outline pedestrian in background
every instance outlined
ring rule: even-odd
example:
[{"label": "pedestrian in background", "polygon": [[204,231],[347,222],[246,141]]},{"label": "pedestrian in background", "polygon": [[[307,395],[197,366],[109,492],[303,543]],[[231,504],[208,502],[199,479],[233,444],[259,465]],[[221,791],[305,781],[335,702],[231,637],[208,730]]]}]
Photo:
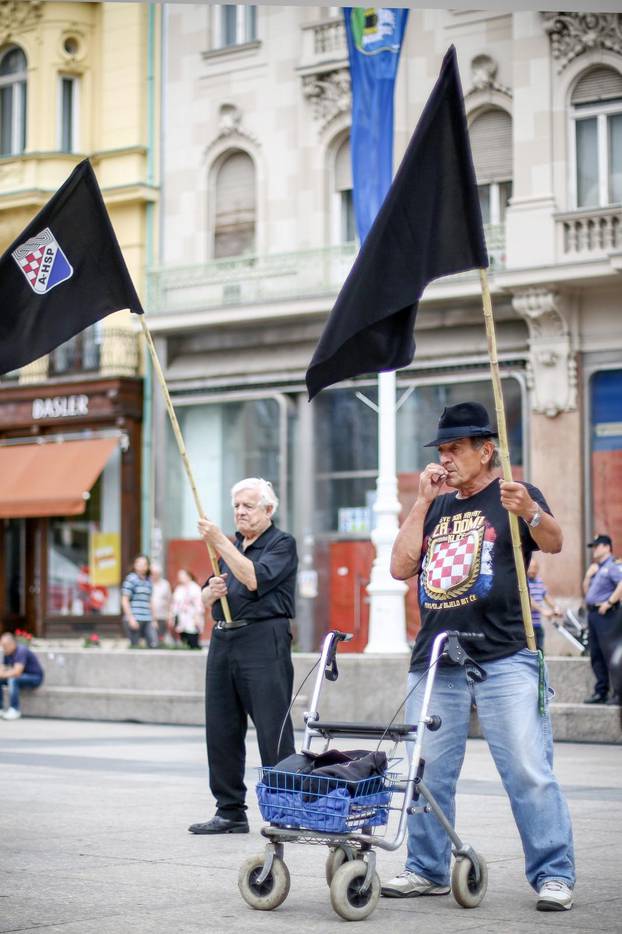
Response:
[{"label": "pedestrian in background", "polygon": [[168,627],[171,614],[171,603],[172,597],[171,586],[168,580],[163,577],[162,568],[158,562],[154,561],[151,564],[152,598],[154,614],[154,622],[157,627],[158,639],[160,643],[164,642],[170,635]]},{"label": "pedestrian in background", "polygon": [[201,595],[201,590],[193,573],[186,569],[180,569],[177,576],[178,583],[173,594],[172,603],[172,609],[174,629],[183,643],[192,649],[200,649],[199,641],[203,628],[205,616],[205,611]]},{"label": "pedestrian in background", "polygon": [[[256,729],[262,765],[267,767],[295,752],[293,729],[289,712],[293,683],[290,621],[295,615],[295,595],[298,561],[295,538],[275,527],[272,520],[279,503],[271,484],[260,478],[248,478],[236,484],[231,491],[236,529],[235,544],[209,519],[199,520],[199,534],[220,554],[219,573],[208,579],[203,590],[203,601],[212,611],[215,624],[211,637],[206,672],[206,734],[210,787],[216,802],[216,815],[208,821],[191,825],[189,831],[198,834],[246,833],[249,829],[246,813],[244,776],[246,751],[245,742],[249,715]],[[225,622],[221,599],[226,595],[233,619],[230,623]]]},{"label": "pedestrian in background", "polygon": [[596,680],[593,694],[583,702],[589,704],[597,704],[620,705],[620,695],[616,685],[612,687],[611,697],[608,699],[610,688],[610,668],[612,654],[620,638],[620,601],[622,597],[622,567],[614,558],[612,548],[612,539],[609,535],[599,534],[586,546],[592,549],[592,561],[583,580],[583,588],[588,616],[589,647],[592,669]]},{"label": "pedestrian in background", "polygon": [[0,643],[3,654],[3,662],[0,668],[0,708],[4,708],[4,686],[8,687],[9,695],[9,707],[1,713],[4,720],[15,720],[21,718],[20,692],[22,688],[34,689],[42,683],[44,676],[43,670],[35,654],[25,645],[18,644],[12,632],[4,632],[0,638]]},{"label": "pedestrian in background", "polygon": [[539,573],[539,566],[536,559],[532,558],[528,568],[527,575],[533,626],[537,648],[544,652],[544,630],[541,618],[550,619],[555,616],[561,616],[561,608],[550,598],[545,584]]},{"label": "pedestrian in background", "polygon": [[148,648],[156,648],[158,644],[157,630],[154,624],[153,589],[150,573],[150,562],[148,556],[140,554],[135,558],[132,571],[128,574],[123,582],[121,600],[130,647],[138,647],[142,638]]}]

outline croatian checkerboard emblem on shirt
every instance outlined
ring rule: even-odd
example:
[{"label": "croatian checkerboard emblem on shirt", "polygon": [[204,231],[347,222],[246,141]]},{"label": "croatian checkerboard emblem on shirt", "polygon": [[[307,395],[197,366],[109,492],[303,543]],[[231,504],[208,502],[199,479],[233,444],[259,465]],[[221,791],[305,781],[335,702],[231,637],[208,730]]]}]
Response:
[{"label": "croatian checkerboard emblem on shirt", "polygon": [[431,540],[426,566],[426,588],[429,593],[437,596],[452,595],[468,589],[479,570],[483,528],[471,531],[456,540],[454,536]]},{"label": "croatian checkerboard emblem on shirt", "polygon": [[74,271],[60,245],[48,227],[19,246],[13,251],[12,255],[33,291],[38,294],[45,294],[57,285],[67,280],[72,276]]}]

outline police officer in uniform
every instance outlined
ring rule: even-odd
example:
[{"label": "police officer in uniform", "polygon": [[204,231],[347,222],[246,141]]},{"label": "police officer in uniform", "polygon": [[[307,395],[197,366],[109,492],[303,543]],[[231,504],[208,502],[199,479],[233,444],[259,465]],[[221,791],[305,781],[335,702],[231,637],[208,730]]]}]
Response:
[{"label": "police officer in uniform", "polygon": [[[256,729],[262,766],[271,766],[295,751],[292,723],[288,713],[293,687],[290,622],[295,615],[295,595],[298,561],[295,539],[272,524],[278,500],[270,483],[260,478],[246,478],[232,488],[232,500],[236,530],[235,543],[231,542],[216,524],[207,519],[201,519],[198,526],[201,537],[220,554],[220,574],[210,578],[203,588],[203,603],[211,608],[215,623],[210,642],[206,676],[206,734],[210,787],[216,802],[216,815],[208,821],[190,825],[190,833],[201,834],[247,833],[249,829],[246,813],[244,776],[247,721],[250,715]],[[220,598],[226,595],[233,619],[226,623]]]},{"label": "police officer in uniform", "polygon": [[597,535],[587,546],[592,549],[593,561],[586,573],[583,583],[583,589],[588,612],[589,642],[591,662],[596,681],[593,694],[585,699],[584,703],[597,704],[620,705],[620,696],[614,691],[609,699],[610,669],[611,656],[622,635],[619,610],[619,605],[622,598],[622,566],[615,561],[612,551],[612,539],[607,535]]}]

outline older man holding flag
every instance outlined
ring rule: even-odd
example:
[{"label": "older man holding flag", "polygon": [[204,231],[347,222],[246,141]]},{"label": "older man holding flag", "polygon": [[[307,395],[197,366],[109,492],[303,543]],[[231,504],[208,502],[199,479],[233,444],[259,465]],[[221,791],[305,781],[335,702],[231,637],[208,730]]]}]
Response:
[{"label": "older man holding flag", "polygon": [[[575,876],[572,830],[566,802],[552,770],[553,749],[544,659],[535,649],[524,564],[535,547],[552,553],[561,549],[562,533],[538,489],[512,480],[490,298],[485,272],[488,262],[455,48],[446,54],[438,80],[413,135],[401,165],[325,326],[306,376],[310,397],[340,379],[407,366],[415,353],[414,328],[418,304],[425,286],[437,277],[479,268],[498,424],[495,429],[482,405],[467,402],[447,408],[441,415],[437,437],[429,444],[439,449],[438,463],[430,463],[421,476],[418,496],[394,544],[391,571],[399,581],[417,575],[423,624],[413,651],[407,709],[408,722],[417,722],[422,679],[433,635],[448,628],[482,633],[481,660],[486,680],[477,685],[443,658],[431,700],[444,725],[425,745],[426,782],[445,813],[453,815],[455,792],[465,750],[471,702],[477,703],[482,726],[509,797],[523,845],[527,879],[538,895],[537,910],[562,911],[572,908]],[[408,855],[404,871],[383,885],[382,894],[389,897],[437,896],[449,893],[450,847],[431,813],[409,818]],[[462,515],[474,528],[470,537],[462,534]],[[451,564],[460,552],[461,573]],[[359,181],[353,159],[355,193]],[[503,475],[501,482],[497,468],[500,456]],[[499,451],[492,439],[499,433]],[[453,492],[441,493],[444,483]]]}]

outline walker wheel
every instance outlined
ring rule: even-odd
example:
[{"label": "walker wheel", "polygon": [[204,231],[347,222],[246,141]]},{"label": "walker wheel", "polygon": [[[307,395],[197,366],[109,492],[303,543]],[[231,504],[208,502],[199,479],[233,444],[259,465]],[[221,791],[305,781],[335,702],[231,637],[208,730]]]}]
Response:
[{"label": "walker wheel", "polygon": [[488,880],[488,872],[486,862],[482,856],[476,853],[479,866],[480,874],[479,881],[476,880],[475,868],[471,860],[465,856],[457,857],[454,863],[451,879],[451,887],[453,896],[457,903],[465,908],[474,908],[480,905],[486,893]]},{"label": "walker wheel", "polygon": [[346,862],[356,858],[354,849],[347,844],[341,844],[335,847],[331,847],[326,860],[325,871],[327,885],[330,886],[333,878],[338,868]]},{"label": "walker wheel", "polygon": [[252,909],[269,911],[275,909],[285,901],[290,889],[290,876],[289,871],[284,861],[278,857],[274,858],[270,872],[265,880],[261,883],[256,882],[264,866],[264,855],[248,858],[241,867],[238,878],[238,887],[243,898]]},{"label": "walker wheel", "polygon": [[366,891],[362,893],[361,888],[367,872],[367,865],[362,859],[356,859],[343,863],[335,872],[330,887],[330,896],[333,909],[339,916],[348,921],[356,921],[363,920],[369,916],[375,908],[380,896],[380,880],[377,872],[373,872],[371,882]]}]

